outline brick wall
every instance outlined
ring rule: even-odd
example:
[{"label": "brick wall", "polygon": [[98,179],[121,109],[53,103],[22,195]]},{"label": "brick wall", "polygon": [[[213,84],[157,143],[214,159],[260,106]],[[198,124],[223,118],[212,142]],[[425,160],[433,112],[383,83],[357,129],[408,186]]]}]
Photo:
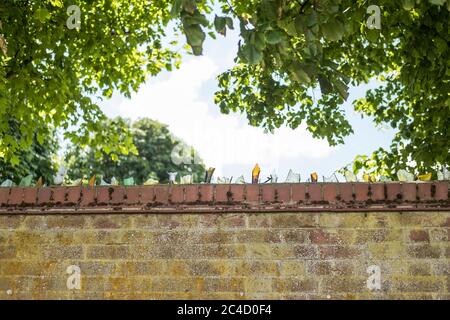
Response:
[{"label": "brick wall", "polygon": [[[318,299],[450,299],[450,209],[447,182],[411,184],[300,184],[215,186],[211,185],[95,188],[0,188],[0,299],[74,299],[83,298],[118,299],[122,298],[149,299]],[[81,289],[69,289],[66,282],[74,273],[66,271],[69,266],[78,266],[80,271]],[[380,288],[368,287],[369,269],[372,265],[380,271]]]}]

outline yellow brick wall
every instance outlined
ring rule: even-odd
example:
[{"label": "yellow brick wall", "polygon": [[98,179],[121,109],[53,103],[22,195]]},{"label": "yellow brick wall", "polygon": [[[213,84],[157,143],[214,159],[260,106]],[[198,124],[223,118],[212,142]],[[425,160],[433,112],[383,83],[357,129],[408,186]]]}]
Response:
[{"label": "yellow brick wall", "polygon": [[[450,212],[305,213],[223,214],[75,215],[69,216],[53,215],[31,216],[26,215],[0,216],[0,299],[279,299],[450,299]],[[67,289],[67,268],[72,265],[79,266],[81,273],[81,289]],[[370,290],[367,286],[369,266],[379,266],[381,273],[381,290]]]}]

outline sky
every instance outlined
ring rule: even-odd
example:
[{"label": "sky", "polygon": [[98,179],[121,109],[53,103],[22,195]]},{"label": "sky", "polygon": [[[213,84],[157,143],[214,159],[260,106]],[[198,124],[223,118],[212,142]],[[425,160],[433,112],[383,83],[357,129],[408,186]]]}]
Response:
[{"label": "sky", "polygon": [[251,181],[251,170],[257,162],[261,168],[261,176],[263,180],[274,171],[279,178],[279,182],[285,181],[289,169],[301,174],[302,181],[306,181],[311,172],[318,172],[321,181],[323,176],[328,177],[338,170],[352,161],[357,154],[370,154],[380,147],[388,147],[395,133],[391,129],[375,127],[370,118],[362,118],[352,110],[352,101],[363,96],[367,88],[376,87],[376,82],[350,90],[350,96],[345,106],[348,118],[353,127],[355,133],[345,139],[345,144],[331,148],[326,141],[312,138],[303,125],[295,130],[285,127],[276,130],[274,134],[265,133],[263,129],[250,126],[244,115],[239,113],[225,115],[220,113],[218,106],[214,104],[214,92],[218,89],[216,76],[233,66],[233,60],[236,56],[238,37],[237,32],[229,32],[226,37],[205,40],[204,55],[200,57],[185,56],[180,69],[164,73],[150,79],[129,99],[115,94],[110,100],[99,101],[99,105],[108,117],[122,116],[133,120],[144,117],[148,117],[167,125],[173,134],[192,146],[198,151],[206,166],[216,168],[215,176],[237,177],[244,175],[247,181]]}]

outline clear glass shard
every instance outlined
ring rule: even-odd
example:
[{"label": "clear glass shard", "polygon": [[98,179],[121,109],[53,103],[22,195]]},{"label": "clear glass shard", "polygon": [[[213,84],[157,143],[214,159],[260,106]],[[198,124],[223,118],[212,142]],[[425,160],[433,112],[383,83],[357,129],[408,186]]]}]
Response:
[{"label": "clear glass shard", "polygon": [[403,169],[402,169],[397,172],[397,174],[398,180],[402,182],[414,182],[414,174],[412,174]]},{"label": "clear glass shard", "polygon": [[176,172],[168,172],[169,178],[169,182],[170,184],[174,184],[176,182],[176,178],[178,173]]},{"label": "clear glass shard", "polygon": [[180,177],[180,184],[192,184],[193,182],[193,176],[191,175],[188,175]]},{"label": "clear glass shard", "polygon": [[111,180],[111,185],[114,186],[118,186],[119,184],[118,180],[114,177],[112,177]]},{"label": "clear glass shard", "polygon": [[326,178],[328,177],[323,176],[323,182],[328,183],[338,183],[339,181],[336,175],[336,173],[333,173],[330,177]]},{"label": "clear glass shard", "polygon": [[301,176],[300,174],[294,173],[292,169],[290,169],[287,176],[286,181],[286,183],[297,183],[301,182]]},{"label": "clear glass shard", "polygon": [[352,172],[348,170],[347,169],[344,173],[344,176],[346,180],[346,182],[358,182],[358,180],[355,174]]},{"label": "clear glass shard", "polygon": [[244,176],[242,175],[239,177],[238,177],[235,183],[238,184],[244,184],[246,183],[245,180]]},{"label": "clear glass shard", "polygon": [[4,180],[0,186],[3,187],[12,187],[14,186],[14,182],[12,180],[8,179],[5,180],[5,182]]}]

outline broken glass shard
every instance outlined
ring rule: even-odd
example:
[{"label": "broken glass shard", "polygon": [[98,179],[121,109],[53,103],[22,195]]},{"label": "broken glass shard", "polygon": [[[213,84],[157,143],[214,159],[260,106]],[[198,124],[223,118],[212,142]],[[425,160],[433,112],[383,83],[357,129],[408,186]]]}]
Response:
[{"label": "broken glass shard", "polygon": [[297,183],[301,182],[301,176],[300,174],[294,173],[292,169],[290,169],[287,176],[286,181],[286,183]]}]

